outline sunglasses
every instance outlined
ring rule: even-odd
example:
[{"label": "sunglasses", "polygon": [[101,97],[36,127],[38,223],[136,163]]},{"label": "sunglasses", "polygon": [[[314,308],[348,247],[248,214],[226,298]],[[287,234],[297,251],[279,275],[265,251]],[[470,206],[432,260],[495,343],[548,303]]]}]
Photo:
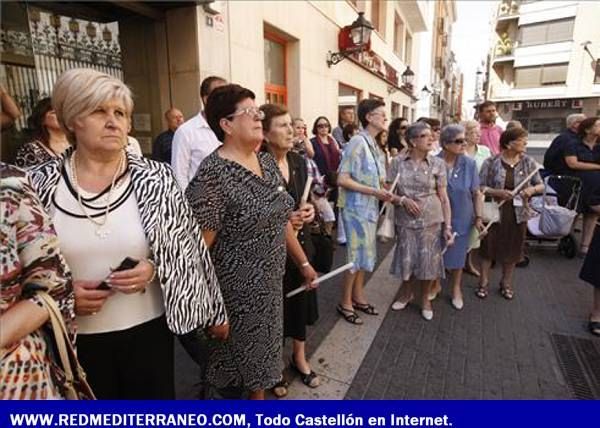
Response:
[{"label": "sunglasses", "polygon": [[456,139],[451,142],[451,143],[459,145],[466,144],[466,140],[464,139]]},{"label": "sunglasses", "polygon": [[399,129],[401,130],[405,130],[409,127],[407,126],[400,126]]}]

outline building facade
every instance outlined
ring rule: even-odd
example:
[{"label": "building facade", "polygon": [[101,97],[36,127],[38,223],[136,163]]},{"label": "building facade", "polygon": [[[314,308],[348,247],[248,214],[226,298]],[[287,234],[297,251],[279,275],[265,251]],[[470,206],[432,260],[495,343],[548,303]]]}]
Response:
[{"label": "building facade", "polygon": [[420,33],[418,37],[419,44],[423,47],[418,59],[420,73],[418,81],[419,99],[417,106],[418,116],[438,118],[444,123],[454,122],[462,117],[462,108],[459,97],[462,103],[462,75],[451,49],[453,24],[457,21],[457,9],[455,0],[440,0],[429,3],[426,16],[431,31]]},{"label": "building facade", "polygon": [[498,112],[504,121],[519,120],[530,133],[530,139],[543,147],[564,127],[566,115],[573,113],[582,113],[592,116],[600,114],[600,67],[597,60],[600,54],[600,3],[593,1],[527,1],[503,0],[499,6],[494,33],[495,42],[490,57],[487,97],[498,104]]},{"label": "building facade", "polygon": [[[132,135],[138,138],[145,152],[149,152],[152,138],[164,129],[163,114],[171,105],[180,108],[188,119],[200,111],[199,84],[208,75],[217,75],[252,89],[257,95],[257,103],[274,102],[287,105],[293,116],[303,117],[310,125],[317,116],[326,115],[335,127],[340,106],[355,105],[363,98],[378,98],[386,102],[389,117],[416,118],[416,85],[403,85],[402,75],[409,65],[416,76],[420,75],[418,56],[429,49],[419,46],[417,34],[431,30],[425,17],[434,2],[412,0],[392,1],[378,0],[314,1],[222,1],[201,0],[193,2],[116,2],[97,3],[92,7],[84,2],[2,2],[2,33],[0,81],[17,100],[26,116],[39,98],[50,94],[53,83],[62,71],[75,67],[94,67],[122,78],[133,90],[135,98]],[[338,40],[341,29],[356,20],[360,11],[374,26],[369,48],[362,53],[349,55],[336,65],[328,64],[330,53],[340,51]],[[10,159],[19,138],[10,136],[3,138],[2,159]],[[26,124],[22,119],[17,125],[16,134]]]}]

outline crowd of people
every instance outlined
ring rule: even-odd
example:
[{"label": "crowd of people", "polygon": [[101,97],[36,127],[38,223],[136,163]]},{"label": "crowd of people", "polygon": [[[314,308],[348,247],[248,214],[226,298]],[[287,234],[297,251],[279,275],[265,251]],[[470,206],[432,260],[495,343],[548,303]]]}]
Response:
[{"label": "crowd of people", "polygon": [[[150,160],[141,155],[130,135],[134,98],[122,81],[92,69],[73,69],[58,77],[51,99],[41,100],[28,120],[32,139],[20,148],[15,166],[0,163],[2,225],[0,311],[2,352],[0,398],[64,398],[41,291],[49,294],[58,304],[96,397],[106,399],[174,399],[173,343],[177,338],[198,365],[205,397],[263,399],[268,389],[278,398],[286,395],[289,384],[284,369],[287,364],[308,388],[317,388],[322,380],[312,369],[306,355],[307,327],[319,320],[315,279],[331,270],[335,242],[345,246],[348,264],[337,311],[342,319],[354,325],[363,324],[362,316],[379,316],[365,289],[366,273],[375,270],[381,209],[392,219],[395,244],[390,274],[399,279],[399,294],[390,309],[402,310],[414,299],[426,321],[434,317],[433,303],[447,274],[453,308],[463,310],[462,271],[479,276],[478,298],[487,298],[492,263],[502,265],[499,293],[508,301],[515,297],[514,267],[523,259],[527,220],[532,216],[529,200],[545,188],[535,161],[526,152],[528,132],[515,122],[504,130],[495,125],[495,104],[486,101],[478,107],[480,120],[442,126],[436,118],[388,120],[385,102],[371,98],[341,109],[336,128],[325,115],[315,118],[309,137],[307,123],[278,104],[257,105],[253,91],[214,75],[203,80],[200,90],[202,110],[185,122],[181,111],[174,107],[164,113],[168,129],[155,139]],[[582,254],[588,252],[580,277],[596,286],[590,330],[600,335],[600,272],[596,261],[600,255],[600,234],[593,234],[600,207],[599,118],[568,117],[566,132],[556,139],[547,155],[549,172],[580,176],[585,191],[581,209],[585,214]],[[292,355],[286,363],[283,354],[285,337],[292,339]],[[284,296],[302,285],[306,290],[288,299]]]}]

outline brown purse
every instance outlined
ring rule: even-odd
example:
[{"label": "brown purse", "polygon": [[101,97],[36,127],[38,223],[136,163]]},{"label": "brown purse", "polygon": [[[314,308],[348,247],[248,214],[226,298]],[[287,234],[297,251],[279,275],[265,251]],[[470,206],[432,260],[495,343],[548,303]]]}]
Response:
[{"label": "brown purse", "polygon": [[58,356],[57,364],[52,365],[53,376],[56,381],[56,386],[60,391],[62,396],[69,400],[95,400],[96,398],[91,388],[86,379],[86,374],[79,362],[75,350],[72,345],[69,336],[64,320],[56,302],[48,293],[38,291],[36,294],[43,303],[45,308],[48,312],[52,328],[52,333],[49,337],[54,339],[54,342]]}]

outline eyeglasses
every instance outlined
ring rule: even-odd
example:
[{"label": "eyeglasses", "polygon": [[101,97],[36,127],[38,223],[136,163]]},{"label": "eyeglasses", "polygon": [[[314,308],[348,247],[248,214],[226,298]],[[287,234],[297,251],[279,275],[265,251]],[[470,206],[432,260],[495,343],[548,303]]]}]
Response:
[{"label": "eyeglasses", "polygon": [[317,128],[329,128],[329,124],[325,123],[319,123],[321,124],[317,124]]},{"label": "eyeglasses", "polygon": [[263,120],[265,117],[265,113],[257,107],[247,107],[238,110],[230,115],[229,115],[225,117],[229,119],[231,118],[242,115],[246,115],[256,120]]},{"label": "eyeglasses", "polygon": [[465,144],[466,142],[466,140],[464,139],[456,139],[451,142],[451,143],[459,145]]}]

